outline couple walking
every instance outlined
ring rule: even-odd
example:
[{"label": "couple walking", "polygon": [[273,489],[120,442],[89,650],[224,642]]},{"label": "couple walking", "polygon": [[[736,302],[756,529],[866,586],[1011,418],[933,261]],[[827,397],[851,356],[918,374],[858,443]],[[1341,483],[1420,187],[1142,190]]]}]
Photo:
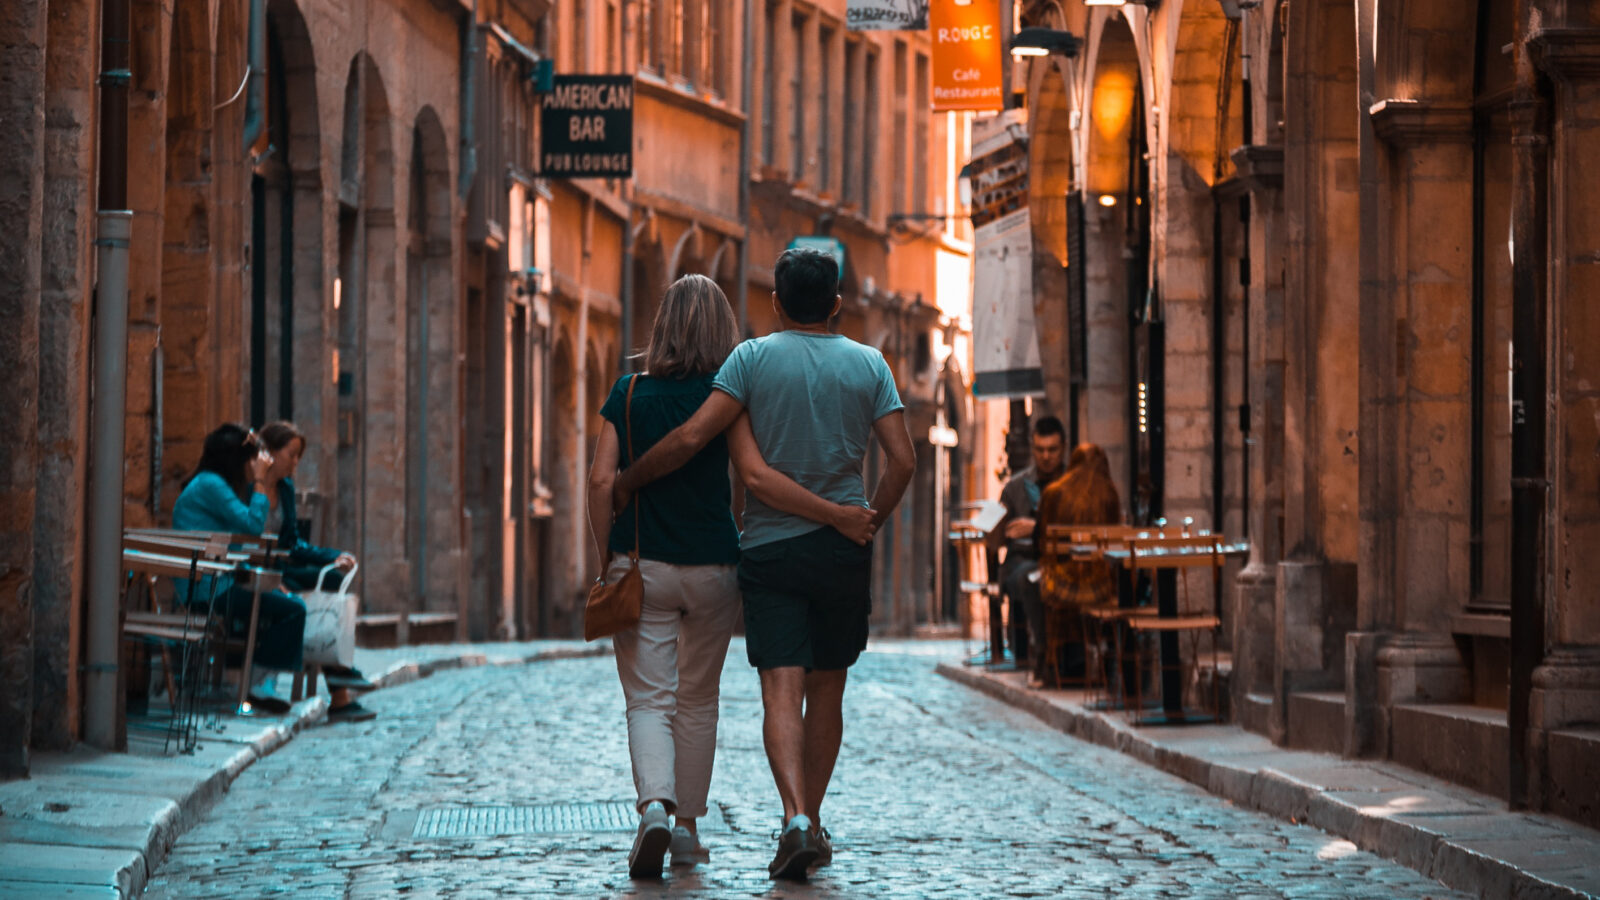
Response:
[{"label": "couple walking", "polygon": [[[715,749],[720,676],[742,602],[749,662],[759,673],[764,709],[764,746],[782,804],[782,826],[770,876],[802,880],[810,867],[831,863],[833,845],[819,814],[843,735],[841,704],[848,672],[867,642],[872,534],[898,502],[916,467],[893,376],[880,352],[828,331],[827,322],[839,309],[839,271],[833,258],[814,251],[788,250],[776,263],[774,305],[782,331],[737,344],[737,325],[723,292],[706,276],[687,275],[669,287],[657,313],[641,374],[620,378],[601,410],[604,420],[588,482],[591,529],[612,577],[621,576],[637,538],[644,589],[640,623],[613,636],[626,705],[629,742],[641,823],[628,860],[631,877],[658,877],[669,848],[672,866],[708,861],[695,826],[704,814]],[[887,457],[887,469],[868,504],[861,468],[873,436]],[[731,510],[730,459],[747,491],[742,533],[736,529]]]}]

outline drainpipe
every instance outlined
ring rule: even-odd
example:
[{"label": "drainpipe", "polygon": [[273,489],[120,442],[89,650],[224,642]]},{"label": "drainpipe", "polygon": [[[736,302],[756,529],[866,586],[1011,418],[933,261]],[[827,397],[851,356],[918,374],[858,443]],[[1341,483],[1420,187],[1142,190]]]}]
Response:
[{"label": "drainpipe", "polygon": [[[1522,809],[1538,805],[1541,762],[1536,748],[1530,747],[1531,732],[1540,726],[1532,720],[1531,697],[1534,672],[1545,656],[1548,583],[1546,517],[1550,483],[1547,470],[1548,336],[1548,224],[1549,124],[1526,42],[1516,55],[1517,84],[1511,106],[1513,135],[1512,230],[1513,322],[1511,480],[1512,499],[1510,592],[1509,755],[1508,797],[1510,809]],[[1525,41],[1531,13],[1526,3],[1519,3],[1518,39]]]},{"label": "drainpipe", "polygon": [[469,194],[476,176],[477,166],[475,126],[476,114],[476,75],[478,50],[477,25],[479,18],[478,1],[473,0],[470,16],[463,28],[461,43],[462,90],[460,116],[460,147],[461,167],[458,189],[460,198],[465,199]]},{"label": "drainpipe", "polygon": [[749,246],[751,226],[749,216],[751,197],[750,186],[751,168],[750,164],[753,108],[753,53],[754,31],[753,18],[755,5],[753,0],[743,0],[743,48],[741,70],[741,95],[744,119],[741,127],[738,196],[739,220],[746,232],[738,247],[737,266],[737,311],[741,339],[749,334],[748,319]]},{"label": "drainpipe", "polygon": [[251,0],[248,30],[248,87],[244,123],[244,147],[247,151],[255,145],[265,129],[264,98],[264,83],[266,48],[265,0]]},{"label": "drainpipe", "polygon": [[119,705],[119,664],[121,537],[123,519],[125,415],[128,315],[128,252],[133,211],[127,209],[127,179],[130,0],[102,0],[102,40],[99,210],[95,243],[99,278],[95,301],[90,504],[88,549],[84,732],[86,744],[105,750],[121,750],[126,743]]}]

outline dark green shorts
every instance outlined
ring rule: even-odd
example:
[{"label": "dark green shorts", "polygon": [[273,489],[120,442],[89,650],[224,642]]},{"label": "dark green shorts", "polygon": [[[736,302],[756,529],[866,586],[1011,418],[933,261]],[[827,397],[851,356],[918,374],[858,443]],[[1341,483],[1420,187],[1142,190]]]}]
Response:
[{"label": "dark green shorts", "polygon": [[872,563],[872,544],[860,547],[829,526],[794,537],[743,550],[737,573],[743,600],[747,650],[750,664],[758,669],[798,666],[810,670],[838,670],[853,665],[866,645],[871,604],[870,589]]}]

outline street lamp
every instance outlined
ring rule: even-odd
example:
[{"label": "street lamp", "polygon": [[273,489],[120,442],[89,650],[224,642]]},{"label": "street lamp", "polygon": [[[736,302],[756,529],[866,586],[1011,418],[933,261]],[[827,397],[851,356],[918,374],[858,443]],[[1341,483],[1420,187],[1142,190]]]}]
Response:
[{"label": "street lamp", "polygon": [[1058,54],[1071,58],[1077,55],[1081,43],[1079,39],[1069,32],[1033,26],[1020,29],[1010,41],[1010,51],[1013,57],[1045,56]]}]

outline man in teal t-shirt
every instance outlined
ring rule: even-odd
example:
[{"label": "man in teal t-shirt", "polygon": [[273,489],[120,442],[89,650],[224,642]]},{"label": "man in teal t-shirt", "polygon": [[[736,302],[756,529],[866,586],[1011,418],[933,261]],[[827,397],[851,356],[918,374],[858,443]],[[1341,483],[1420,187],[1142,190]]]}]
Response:
[{"label": "man in teal t-shirt", "polygon": [[[712,394],[694,415],[618,476],[616,502],[677,467],[718,434],[728,433],[733,460],[748,488],[739,568],[749,661],[760,673],[766,715],[764,729],[769,761],[782,800],[784,825],[769,873],[774,878],[803,879],[809,866],[831,862],[831,841],[820,820],[820,808],[842,739],[842,700],[847,671],[867,644],[872,553],[868,538],[898,502],[915,469],[915,458],[893,376],[879,351],[828,331],[827,323],[840,307],[838,266],[830,256],[811,250],[788,250],[777,260],[773,301],[784,330],[738,345],[715,377]],[[806,505],[788,502],[792,484],[773,483],[773,471],[826,502],[871,511],[863,529],[797,515]],[[870,438],[875,436],[887,456],[887,469],[868,505],[862,469]]]}]

